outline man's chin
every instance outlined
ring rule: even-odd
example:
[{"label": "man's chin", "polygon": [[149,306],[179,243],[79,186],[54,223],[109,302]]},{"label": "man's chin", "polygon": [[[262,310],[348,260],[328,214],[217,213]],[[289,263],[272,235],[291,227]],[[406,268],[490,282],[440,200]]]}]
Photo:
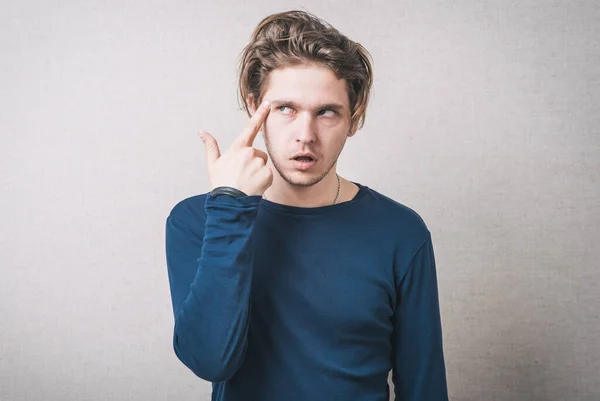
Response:
[{"label": "man's chin", "polygon": [[297,168],[297,162],[288,159],[282,163],[274,162],[273,165],[278,174],[290,185],[302,187],[309,187],[314,185],[321,181],[328,173],[322,169],[322,160],[318,160],[315,165],[310,168],[302,169]]},{"label": "man's chin", "polygon": [[322,171],[313,170],[307,171],[297,171],[292,171],[282,178],[286,181],[291,185],[302,187],[309,187],[314,185],[320,182],[325,176]]}]

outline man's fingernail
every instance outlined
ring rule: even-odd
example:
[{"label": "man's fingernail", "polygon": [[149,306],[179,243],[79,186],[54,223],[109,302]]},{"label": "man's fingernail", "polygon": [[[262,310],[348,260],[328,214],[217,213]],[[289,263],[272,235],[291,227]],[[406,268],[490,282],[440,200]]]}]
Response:
[{"label": "man's fingernail", "polygon": [[269,108],[270,106],[270,102],[267,100],[265,100],[262,105],[265,108]]}]

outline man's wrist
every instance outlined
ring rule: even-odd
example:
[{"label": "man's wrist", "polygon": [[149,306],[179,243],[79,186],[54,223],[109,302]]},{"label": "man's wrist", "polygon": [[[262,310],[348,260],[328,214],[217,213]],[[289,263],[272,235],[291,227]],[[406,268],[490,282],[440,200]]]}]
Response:
[{"label": "man's wrist", "polygon": [[215,188],[209,193],[213,196],[220,195],[228,195],[234,198],[246,197],[248,195],[241,191],[235,188],[227,186],[222,186]]}]

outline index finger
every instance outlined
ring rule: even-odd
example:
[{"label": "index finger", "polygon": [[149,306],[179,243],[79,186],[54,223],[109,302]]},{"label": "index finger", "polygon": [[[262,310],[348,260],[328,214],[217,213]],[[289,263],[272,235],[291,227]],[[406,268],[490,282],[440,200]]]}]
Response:
[{"label": "index finger", "polygon": [[264,101],[259,107],[251,118],[243,133],[239,138],[239,145],[251,147],[255,139],[257,134],[264,122],[267,116],[270,111],[270,101]]}]

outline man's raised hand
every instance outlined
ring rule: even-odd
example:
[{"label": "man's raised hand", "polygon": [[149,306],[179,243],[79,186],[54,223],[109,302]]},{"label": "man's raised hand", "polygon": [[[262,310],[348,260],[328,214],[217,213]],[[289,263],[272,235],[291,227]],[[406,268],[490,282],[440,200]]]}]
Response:
[{"label": "man's raised hand", "polygon": [[207,132],[202,130],[198,133],[204,144],[206,152],[207,170],[212,191],[215,187],[226,186],[235,188],[250,196],[255,195],[262,196],[273,180],[273,173],[266,165],[268,158],[267,153],[252,147],[256,136],[270,111],[270,103],[266,100],[255,112],[244,131],[239,137],[235,139],[231,146],[225,153],[221,155],[218,144],[214,137]]}]

